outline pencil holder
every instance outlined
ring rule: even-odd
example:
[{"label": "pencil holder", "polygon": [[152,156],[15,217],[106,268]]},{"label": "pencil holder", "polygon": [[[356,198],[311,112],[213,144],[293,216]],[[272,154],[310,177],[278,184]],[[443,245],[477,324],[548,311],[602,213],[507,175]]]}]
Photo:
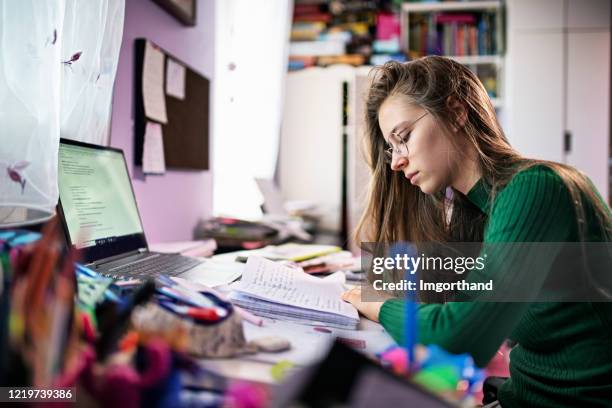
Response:
[{"label": "pencil holder", "polygon": [[205,294],[214,301],[217,306],[222,308],[228,313],[217,321],[207,322],[196,321],[188,317],[174,313],[152,302],[135,310],[132,317],[132,324],[142,337],[165,337],[169,335],[175,337],[179,335],[186,339],[184,347],[186,352],[196,357],[224,358],[256,352],[257,347],[247,344],[242,327],[242,320],[235,312],[230,303],[222,301],[217,297],[211,294]]}]

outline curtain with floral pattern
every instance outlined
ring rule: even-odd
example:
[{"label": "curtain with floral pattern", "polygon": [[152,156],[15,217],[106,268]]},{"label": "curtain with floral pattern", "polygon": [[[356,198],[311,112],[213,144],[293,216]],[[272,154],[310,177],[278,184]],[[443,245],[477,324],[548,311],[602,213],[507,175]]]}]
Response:
[{"label": "curtain with floral pattern", "polygon": [[107,144],[110,125],[112,93],[122,36],[125,0],[97,0],[93,1],[71,0],[0,0],[0,227],[40,222],[52,216],[58,199],[57,168],[59,137],[63,137],[100,144]]}]

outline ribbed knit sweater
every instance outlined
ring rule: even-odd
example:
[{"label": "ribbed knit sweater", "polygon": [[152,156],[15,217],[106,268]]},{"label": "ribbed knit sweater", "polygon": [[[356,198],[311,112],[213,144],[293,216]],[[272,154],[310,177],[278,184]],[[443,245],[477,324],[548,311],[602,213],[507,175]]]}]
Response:
[{"label": "ribbed knit sweater", "polygon": [[[498,398],[504,408],[521,407],[573,407],[612,406],[612,302],[550,303],[452,302],[444,304],[420,304],[417,309],[418,339],[421,344],[436,344],[453,353],[470,353],[478,366],[485,366],[505,339],[509,338],[519,343],[510,354],[510,378],[499,391]],[[481,179],[468,194],[468,199],[487,215],[484,238],[484,243],[536,242],[576,242],[580,240],[574,207],[568,191],[558,175],[544,166],[536,166],[520,172],[491,201],[488,188]],[[575,262],[579,269],[581,264],[561,250],[528,255],[508,253],[501,259],[488,259],[484,270],[469,275],[468,281],[499,281],[510,276],[514,281],[531,289],[530,293],[535,297],[546,279],[554,278],[556,262]],[[384,302],[379,315],[380,322],[398,343],[402,343],[404,306],[401,300],[393,299]],[[605,241],[603,234],[596,228],[594,214],[591,207],[587,205],[587,241]],[[537,263],[537,273],[533,273],[534,268],[525,267]]]}]

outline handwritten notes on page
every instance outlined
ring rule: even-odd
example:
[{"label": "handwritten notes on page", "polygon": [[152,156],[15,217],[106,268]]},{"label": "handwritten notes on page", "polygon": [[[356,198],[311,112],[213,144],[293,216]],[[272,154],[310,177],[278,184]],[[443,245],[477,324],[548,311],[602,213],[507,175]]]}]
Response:
[{"label": "handwritten notes on page", "polygon": [[360,320],[356,309],[341,299],[341,293],[345,291],[343,274],[335,275],[322,279],[306,274],[302,270],[288,267],[278,263],[259,257],[249,257],[243,273],[242,280],[230,297],[237,304],[259,315],[314,325],[326,325],[342,328],[355,328]]},{"label": "handwritten notes on page", "polygon": [[167,115],[164,90],[163,86],[164,82],[164,61],[165,57],[164,53],[150,42],[146,41],[143,65],[142,82],[143,101],[146,116],[151,119],[166,124],[168,120]]}]

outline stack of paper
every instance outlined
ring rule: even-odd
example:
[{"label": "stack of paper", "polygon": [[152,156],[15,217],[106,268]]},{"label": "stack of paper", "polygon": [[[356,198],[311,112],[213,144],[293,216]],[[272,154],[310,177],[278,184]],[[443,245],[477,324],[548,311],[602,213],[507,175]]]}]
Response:
[{"label": "stack of paper", "polygon": [[355,329],[359,322],[358,312],[354,307],[341,299],[341,294],[346,290],[344,284],[345,276],[341,273],[336,273],[323,279],[317,278],[305,273],[300,269],[288,267],[260,257],[249,257],[241,281],[234,289],[230,297],[234,303],[261,316],[293,321],[305,324]]}]

